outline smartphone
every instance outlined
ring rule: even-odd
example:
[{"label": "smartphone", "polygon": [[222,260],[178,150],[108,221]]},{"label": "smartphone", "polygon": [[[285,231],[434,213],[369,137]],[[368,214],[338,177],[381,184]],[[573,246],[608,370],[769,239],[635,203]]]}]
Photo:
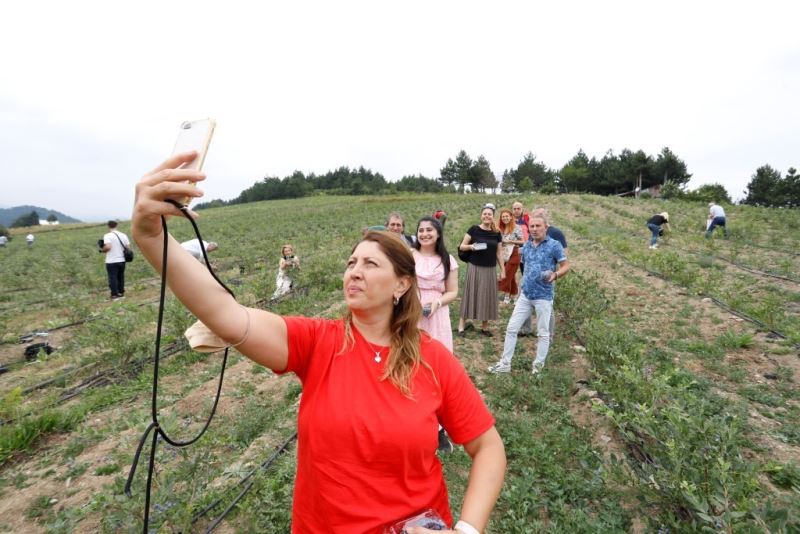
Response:
[{"label": "smartphone", "polygon": [[428,509],[417,515],[395,523],[389,526],[384,529],[384,534],[405,534],[407,527],[421,527],[436,531],[447,530],[447,525],[437,512],[431,509]]},{"label": "smartphone", "polygon": [[[172,153],[175,154],[192,150],[197,151],[197,157],[193,160],[187,163],[182,164],[180,168],[184,169],[201,170],[204,162],[205,158],[216,124],[213,119],[208,118],[194,121],[186,121],[181,124],[176,142]],[[191,197],[184,197],[176,200],[185,205],[191,201]]]}]

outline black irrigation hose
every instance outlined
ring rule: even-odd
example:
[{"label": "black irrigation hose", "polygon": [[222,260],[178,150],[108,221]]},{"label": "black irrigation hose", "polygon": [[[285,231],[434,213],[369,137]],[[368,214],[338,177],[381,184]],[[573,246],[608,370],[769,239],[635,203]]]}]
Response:
[{"label": "black irrigation hose", "polygon": [[715,256],[711,256],[731,264],[741,269],[752,273],[757,274],[795,283],[800,284],[800,280],[794,278],[773,274],[769,272],[757,270],[747,266],[745,266],[722,256],[717,255]]},{"label": "black irrigation hose", "polygon": [[[725,310],[735,315],[756,325],[770,333],[784,340],[789,340],[788,336],[778,331],[771,329],[764,323],[750,316],[731,307],[722,301],[711,295],[699,293],[700,296],[709,298],[713,303]],[[620,253],[614,252],[620,259],[633,267],[641,269],[650,274],[673,284],[679,285],[660,272],[654,271],[644,266],[641,266],[633,262]],[[775,275],[758,271],[759,274],[781,278]],[[742,267],[724,258],[720,258],[739,267]],[[800,344],[792,344],[796,348],[800,348]],[[627,232],[634,237],[639,235],[629,232]],[[794,282],[794,280],[783,278]]]},{"label": "black irrigation hose", "polygon": [[[0,419],[0,426],[11,424],[22,419],[41,413],[44,410],[54,408],[92,388],[108,384],[107,380],[104,382],[91,384],[91,387],[86,387],[87,381],[104,379],[113,373],[111,369],[96,373],[96,374],[82,383],[68,390],[64,391],[56,401],[50,404],[38,407],[34,410],[21,415],[13,419],[4,420]],[[90,367],[97,365],[96,361],[83,366],[69,370],[45,381],[26,388],[21,392],[25,395],[66,378],[69,375]],[[170,346],[170,348],[160,355],[165,358],[179,352],[186,347],[176,343]],[[147,358],[129,363],[133,366],[141,368],[145,363],[149,362],[152,358]]]},{"label": "black irrigation hose", "polygon": [[[288,438],[263,462],[258,467],[253,469],[234,486],[230,489],[238,487],[246,482],[259,470],[264,471],[288,448],[289,444],[297,439],[297,431],[296,431]],[[236,505],[252,487],[255,482],[251,480],[246,486],[233,500],[218,517],[211,522],[204,532],[207,534],[213,531],[219,524],[233,509]],[[211,503],[202,510],[195,514],[192,519],[192,524],[194,524],[207,513],[222,502],[222,496]]]},{"label": "black irrigation hose", "polygon": [[278,297],[272,298],[268,298],[260,299],[256,301],[256,305],[261,306],[269,306],[273,304],[281,302],[285,300],[292,296],[303,295],[307,295],[309,291],[308,287],[302,286],[301,287],[293,288],[287,293]]},{"label": "black irrigation hose", "polygon": [[[800,284],[800,280],[771,273],[755,269],[738,263],[732,260],[722,256],[695,250],[689,250],[687,247],[687,251],[699,256],[706,254],[711,256],[713,258],[719,259],[751,273]],[[642,235],[631,231],[627,231],[628,235],[638,238]]]},{"label": "black irrigation hose", "polygon": [[[64,324],[45,330],[39,330],[25,334],[19,337],[16,342],[8,341],[4,342],[0,342],[0,345],[7,344],[21,344],[29,342],[38,334],[43,332],[48,333],[80,325],[98,320],[104,317],[103,315],[99,314],[90,317],[69,323]],[[136,304],[137,307],[141,307],[158,302],[158,299],[153,299],[151,300],[147,300]]]},{"label": "black irrigation hose", "polygon": [[748,241],[740,240],[741,243],[750,246],[763,249],[794,256],[800,256],[800,252],[796,252],[763,245],[758,244]]},{"label": "black irrigation hose", "polygon": [[32,290],[37,288],[34,287],[25,287],[21,288],[17,288],[4,290],[0,290],[0,294],[4,294],[18,292]]},{"label": "black irrigation hose", "polygon": [[[148,534],[151,493],[157,443],[159,436],[170,445],[180,448],[193,444],[206,432],[214,416],[220,397],[229,350],[225,349],[215,398],[205,425],[195,437],[186,441],[179,441],[169,437],[160,425],[158,418],[158,405],[157,401],[158,387],[159,356],[166,287],[169,237],[165,218],[161,216],[163,244],[161,283],[154,356],[153,382],[151,404],[151,421],[141,438],[136,450],[125,486],[125,492],[127,496],[132,497],[131,487],[141,453],[146,440],[151,431],[155,430],[152,435],[145,494],[145,505],[143,519],[143,533]],[[192,225],[199,243],[203,241],[196,223],[188,213],[188,206],[182,206],[174,201],[167,199],[166,201],[178,208]],[[211,267],[207,254],[204,247],[200,247],[208,270],[217,283],[235,298],[233,293],[216,275]]]},{"label": "black irrigation hose", "polygon": [[[699,296],[709,298],[714,304],[727,311],[735,315],[756,325],[774,335],[786,340],[789,339],[785,334],[769,328],[766,324],[750,316],[731,307],[722,301],[711,295],[703,293],[698,293]],[[644,266],[640,266],[629,260],[617,252],[617,255],[621,260],[630,265],[646,272],[651,275],[673,284],[680,285],[671,280],[665,275],[657,271],[654,271]],[[800,348],[800,344],[792,344],[796,348]]]}]

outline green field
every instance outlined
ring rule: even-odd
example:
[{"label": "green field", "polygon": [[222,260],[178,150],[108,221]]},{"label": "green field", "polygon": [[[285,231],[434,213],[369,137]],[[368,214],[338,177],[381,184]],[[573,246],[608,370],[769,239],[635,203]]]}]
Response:
[{"label": "green field", "polygon": [[[557,332],[543,376],[534,381],[528,372],[536,338],[520,339],[512,375],[494,376],[484,370],[498,359],[511,307],[503,306],[492,337],[455,338],[456,352],[493,411],[510,461],[505,484],[487,532],[800,532],[800,211],[728,206],[730,239],[704,239],[705,204],[563,195],[522,198],[526,205],[545,204],[567,237],[573,272],[557,284]],[[149,422],[153,348],[159,280],[140,255],[127,268],[125,301],[109,302],[103,258],[94,245],[106,229],[103,225],[43,227],[33,247],[25,247],[23,228],[0,254],[0,365],[7,366],[0,383],[0,532],[140,532],[147,458],[140,463],[130,499],[122,491],[138,439]],[[409,195],[368,197],[318,197],[240,205],[202,211],[199,222],[204,238],[220,243],[211,262],[242,303],[288,314],[334,317],[341,313],[340,281],[345,259],[364,226],[381,223],[389,211],[403,212],[409,224],[439,208],[449,212],[446,233],[451,253],[488,198],[499,206],[510,205],[511,197],[471,195]],[[181,449],[158,445],[150,527],[161,532],[202,532],[235,499],[242,480],[294,432],[299,386],[293,376],[278,377],[232,352],[217,417],[197,444]],[[193,436],[204,422],[214,396],[222,354],[198,354],[188,350],[181,333],[195,320],[171,297],[167,303],[159,395],[161,421],[166,431],[181,440]],[[217,532],[288,532],[295,450],[252,476],[253,487],[219,526]],[[270,303],[281,244],[292,243],[303,262],[296,294]],[[470,461],[461,448],[443,458],[456,518]],[[646,218],[665,209],[675,230],[650,251]],[[21,336],[47,332],[33,341],[50,343],[57,350],[26,363]],[[194,237],[187,221],[170,220],[170,231],[181,240]],[[457,303],[451,307],[453,325],[457,320]]]}]

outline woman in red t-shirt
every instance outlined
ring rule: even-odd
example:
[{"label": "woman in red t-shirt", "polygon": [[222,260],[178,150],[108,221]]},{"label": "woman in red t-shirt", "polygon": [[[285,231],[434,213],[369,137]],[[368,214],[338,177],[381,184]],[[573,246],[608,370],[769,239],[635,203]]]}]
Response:
[{"label": "woman in red t-shirt", "polygon": [[[506,462],[504,449],[493,418],[460,363],[445,347],[417,329],[421,308],[417,292],[413,257],[404,242],[387,232],[368,232],[352,251],[342,281],[347,312],[341,320],[286,317],[239,305],[214,281],[209,272],[169,236],[167,281],[174,294],[214,333],[254,361],[277,372],[295,372],[304,386],[298,416],[298,459],[293,508],[292,532],[381,533],[385,527],[430,508],[436,511],[448,525],[453,525],[442,469],[436,453],[439,421],[454,441],[463,445],[473,461],[459,521],[451,532],[470,534],[484,530],[502,485]],[[160,216],[180,214],[165,198],[203,196],[193,184],[205,178],[201,172],[177,168],[196,157],[193,152],[173,156],[143,178],[137,186],[131,232],[144,257],[157,269],[161,270],[163,237]],[[408,530],[410,534],[433,532],[417,527]]]}]

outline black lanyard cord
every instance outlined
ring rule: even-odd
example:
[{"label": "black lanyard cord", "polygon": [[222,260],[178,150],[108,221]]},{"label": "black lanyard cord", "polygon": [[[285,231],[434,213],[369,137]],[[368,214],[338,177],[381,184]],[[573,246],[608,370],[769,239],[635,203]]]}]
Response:
[{"label": "black lanyard cord", "polygon": [[[180,448],[193,444],[203,436],[215,414],[221,392],[225,370],[229,351],[229,347],[225,349],[215,398],[208,418],[200,432],[193,438],[187,441],[180,441],[170,438],[160,425],[158,418],[158,405],[157,400],[158,390],[159,359],[165,300],[167,272],[167,261],[169,238],[165,217],[161,217],[163,237],[163,259],[155,346],[153,380],[151,404],[151,421],[140,440],[135,453],[125,487],[125,494],[131,498],[131,487],[142,450],[150,432],[154,430],[152,437],[147,476],[143,525],[143,533],[148,534],[151,492],[156,450],[159,436],[170,445]],[[178,208],[191,223],[199,243],[206,266],[212,276],[231,296],[235,298],[233,293],[217,276],[211,268],[199,229],[192,217],[187,212],[188,208],[170,199],[165,200]]]}]

